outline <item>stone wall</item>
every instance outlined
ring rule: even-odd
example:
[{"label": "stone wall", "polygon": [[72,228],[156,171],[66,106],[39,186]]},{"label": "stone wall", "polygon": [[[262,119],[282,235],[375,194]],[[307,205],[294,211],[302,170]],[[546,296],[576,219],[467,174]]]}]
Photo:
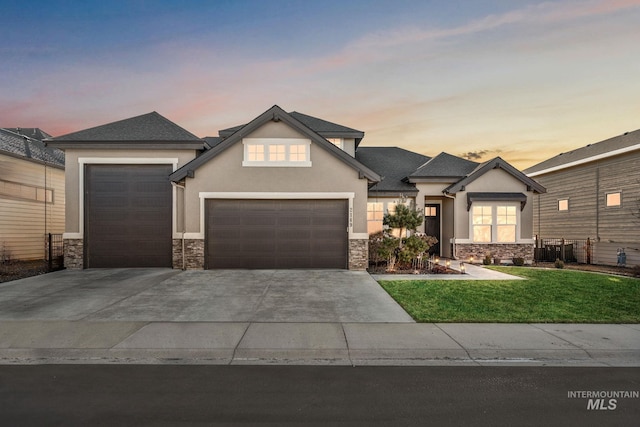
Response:
[{"label": "stone wall", "polygon": [[[200,239],[185,239],[184,244],[185,261],[184,266],[187,269],[204,269],[204,240]],[[183,269],[182,248],[182,239],[173,239],[173,268],[179,269]]]},{"label": "stone wall", "polygon": [[476,262],[481,262],[487,254],[491,254],[491,259],[498,258],[503,261],[511,262],[512,258],[516,257],[525,259],[525,262],[529,263],[533,261],[534,257],[534,244],[456,244],[456,258],[460,260],[468,260],[472,255]]},{"label": "stone wall", "polygon": [[83,249],[83,239],[63,239],[64,263],[64,267],[67,269],[83,269],[84,250]]},{"label": "stone wall", "polygon": [[366,270],[368,266],[368,247],[369,239],[360,239],[358,240],[349,240],[349,270]]}]

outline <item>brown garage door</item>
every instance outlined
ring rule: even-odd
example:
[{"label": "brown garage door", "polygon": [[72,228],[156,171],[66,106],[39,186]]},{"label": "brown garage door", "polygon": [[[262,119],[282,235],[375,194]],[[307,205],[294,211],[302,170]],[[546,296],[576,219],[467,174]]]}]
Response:
[{"label": "brown garage door", "polygon": [[85,266],[89,268],[140,267],[172,267],[172,190],[168,177],[172,170],[171,165],[87,165],[85,172]]},{"label": "brown garage door", "polygon": [[347,268],[347,248],[348,244],[347,221],[347,200],[225,200],[207,200],[206,209],[206,267],[210,269],[225,268],[269,269],[308,268]]}]

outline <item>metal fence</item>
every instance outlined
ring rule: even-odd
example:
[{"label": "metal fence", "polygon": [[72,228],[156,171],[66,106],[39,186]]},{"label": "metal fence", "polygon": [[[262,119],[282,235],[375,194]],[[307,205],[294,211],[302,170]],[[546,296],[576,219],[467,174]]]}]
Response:
[{"label": "metal fence", "polygon": [[546,261],[553,262],[558,259],[567,262],[575,262],[587,264],[591,264],[591,260],[593,251],[593,245],[589,238],[585,239],[544,238],[540,238],[536,236],[535,251],[534,255],[535,261]]},{"label": "metal fence", "polygon": [[45,236],[45,248],[47,267],[49,271],[59,270],[64,268],[63,255],[63,234],[54,234],[50,233]]}]

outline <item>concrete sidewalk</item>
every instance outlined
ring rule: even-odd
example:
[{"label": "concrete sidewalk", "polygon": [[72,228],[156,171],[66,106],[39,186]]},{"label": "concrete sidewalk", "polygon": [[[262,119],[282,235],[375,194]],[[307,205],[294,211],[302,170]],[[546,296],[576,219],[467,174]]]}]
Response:
[{"label": "concrete sidewalk", "polygon": [[0,332],[0,364],[120,363],[135,364],[307,364],[332,365],[457,365],[578,366],[640,366],[640,324],[613,325],[595,324],[445,324],[389,323],[266,323],[244,322],[139,322],[117,321],[35,321],[2,321]]}]

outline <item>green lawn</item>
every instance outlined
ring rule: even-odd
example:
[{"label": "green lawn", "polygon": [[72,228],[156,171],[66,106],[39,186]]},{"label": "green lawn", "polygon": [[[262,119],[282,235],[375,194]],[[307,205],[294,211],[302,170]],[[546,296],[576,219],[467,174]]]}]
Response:
[{"label": "green lawn", "polygon": [[488,281],[452,280],[380,281],[381,286],[418,322],[504,322],[525,323],[529,322],[550,323],[640,323],[640,280],[636,279],[584,272],[561,270],[551,270],[523,267],[490,267],[499,271],[526,278],[528,280]]}]

